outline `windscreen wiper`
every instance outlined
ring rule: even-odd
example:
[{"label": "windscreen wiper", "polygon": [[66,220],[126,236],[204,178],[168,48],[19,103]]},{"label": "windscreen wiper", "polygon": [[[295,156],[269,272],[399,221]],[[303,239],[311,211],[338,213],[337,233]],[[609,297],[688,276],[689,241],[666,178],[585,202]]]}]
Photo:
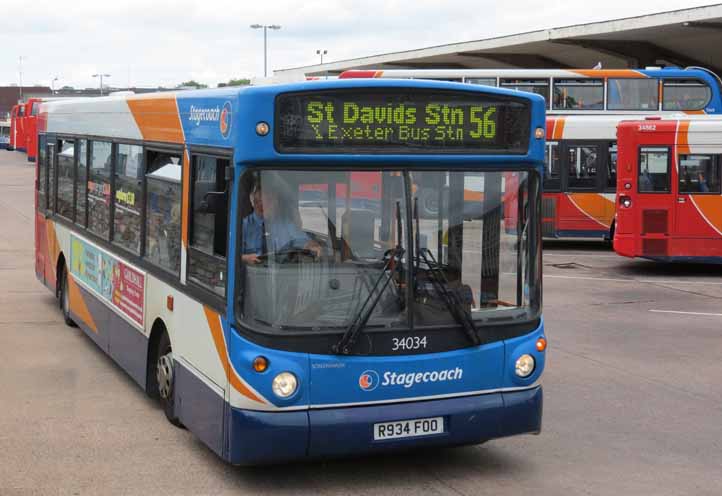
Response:
[{"label": "windscreen wiper", "polygon": [[[400,209],[400,202],[397,202],[397,245],[392,249],[387,251],[385,255],[387,259],[379,276],[370,290],[368,296],[361,305],[358,311],[350,323],[340,341],[331,347],[334,353],[347,355],[353,347],[358,337],[366,325],[381,297],[394,277],[386,272],[394,265],[393,270],[401,269],[402,265],[402,261],[405,251],[401,245],[401,239],[402,231]],[[385,281],[377,293],[377,290],[385,278]]]},{"label": "windscreen wiper", "polygon": [[449,282],[444,273],[439,267],[438,263],[430,250],[420,247],[419,231],[418,198],[414,197],[414,214],[416,226],[415,248],[416,254],[414,281],[418,286],[418,273],[419,263],[422,258],[428,269],[428,276],[435,290],[440,296],[452,316],[457,323],[462,326],[467,336],[474,345],[480,345],[480,340],[478,334],[478,330],[473,319],[455,290],[449,290]]}]

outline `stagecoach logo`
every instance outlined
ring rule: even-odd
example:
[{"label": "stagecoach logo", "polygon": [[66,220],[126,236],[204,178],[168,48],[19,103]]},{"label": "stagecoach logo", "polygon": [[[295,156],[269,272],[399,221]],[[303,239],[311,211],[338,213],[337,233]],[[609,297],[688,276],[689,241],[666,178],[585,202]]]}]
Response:
[{"label": "stagecoach logo", "polygon": [[359,385],[362,390],[367,391],[372,391],[380,385],[384,387],[389,386],[399,386],[408,389],[417,384],[443,382],[461,380],[463,375],[463,369],[458,367],[451,369],[437,371],[417,372],[400,373],[388,371],[383,373],[383,380],[381,381],[378,373],[372,370],[368,370],[362,373],[359,378]]},{"label": "stagecoach logo", "polygon": [[359,385],[362,390],[367,391],[372,391],[378,387],[379,383],[379,377],[378,373],[372,370],[367,370],[360,375],[359,380]]},{"label": "stagecoach logo", "polygon": [[224,103],[223,108],[220,115],[220,121],[219,123],[220,127],[220,131],[223,137],[226,138],[228,137],[231,129],[231,122],[232,112],[231,103],[227,101]]},{"label": "stagecoach logo", "polygon": [[198,107],[191,105],[188,119],[192,122],[199,126],[203,122],[212,122],[220,120],[221,110],[218,106],[214,107]]},{"label": "stagecoach logo", "polygon": [[228,138],[231,129],[232,115],[232,108],[231,104],[228,100],[222,107],[217,106],[213,107],[197,107],[191,104],[189,113],[188,120],[198,126],[203,122],[218,122],[220,132],[223,138]]}]

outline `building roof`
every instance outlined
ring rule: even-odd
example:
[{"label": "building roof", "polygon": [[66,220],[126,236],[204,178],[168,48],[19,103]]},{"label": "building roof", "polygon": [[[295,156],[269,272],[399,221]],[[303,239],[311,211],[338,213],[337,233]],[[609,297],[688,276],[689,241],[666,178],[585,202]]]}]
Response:
[{"label": "building roof", "polygon": [[292,68],[275,71],[275,76],[297,78],[301,75],[311,76],[334,75],[349,69],[434,68],[509,68],[514,67],[537,68],[590,68],[601,62],[604,68],[633,68],[662,65],[689,66],[702,66],[722,75],[722,51],[718,50],[722,27],[722,4],[712,5],[621,19],[562,27],[473,41],[463,42],[333,62],[326,64]]}]

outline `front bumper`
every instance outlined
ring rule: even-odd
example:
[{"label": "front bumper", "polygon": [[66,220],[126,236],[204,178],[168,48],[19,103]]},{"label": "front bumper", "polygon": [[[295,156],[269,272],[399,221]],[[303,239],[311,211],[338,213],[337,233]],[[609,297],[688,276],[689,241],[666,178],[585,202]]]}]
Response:
[{"label": "front bumper", "polygon": [[[354,455],[432,446],[454,446],[480,443],[492,439],[527,433],[539,433],[541,429],[543,398],[541,385],[527,390],[486,394],[466,397],[405,403],[285,412],[259,412],[230,408],[228,421],[229,431],[226,459],[233,464],[250,465],[320,457]],[[379,441],[373,441],[373,423],[444,416],[445,430],[443,434],[420,437]]]}]

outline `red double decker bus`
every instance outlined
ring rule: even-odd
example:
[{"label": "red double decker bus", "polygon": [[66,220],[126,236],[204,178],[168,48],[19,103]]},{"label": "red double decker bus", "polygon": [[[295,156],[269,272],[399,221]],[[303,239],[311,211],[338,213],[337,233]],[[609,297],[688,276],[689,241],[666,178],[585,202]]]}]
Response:
[{"label": "red double decker bus", "polygon": [[24,130],[25,144],[25,148],[27,152],[27,157],[28,161],[35,162],[37,154],[38,142],[38,130],[37,121],[39,112],[40,104],[43,100],[39,98],[30,98],[25,104]]},{"label": "red double decker bus", "polygon": [[690,117],[685,119],[629,121],[618,125],[619,163],[617,194],[616,230],[614,237],[614,249],[619,255],[672,262],[722,263],[722,192],[720,179],[722,164],[722,120],[715,117],[697,118]]},{"label": "red double decker bus", "polygon": [[10,138],[8,150],[17,150],[22,151],[24,143],[24,136],[22,123],[23,123],[22,115],[24,114],[24,104],[13,105],[11,110],[10,121]]}]

